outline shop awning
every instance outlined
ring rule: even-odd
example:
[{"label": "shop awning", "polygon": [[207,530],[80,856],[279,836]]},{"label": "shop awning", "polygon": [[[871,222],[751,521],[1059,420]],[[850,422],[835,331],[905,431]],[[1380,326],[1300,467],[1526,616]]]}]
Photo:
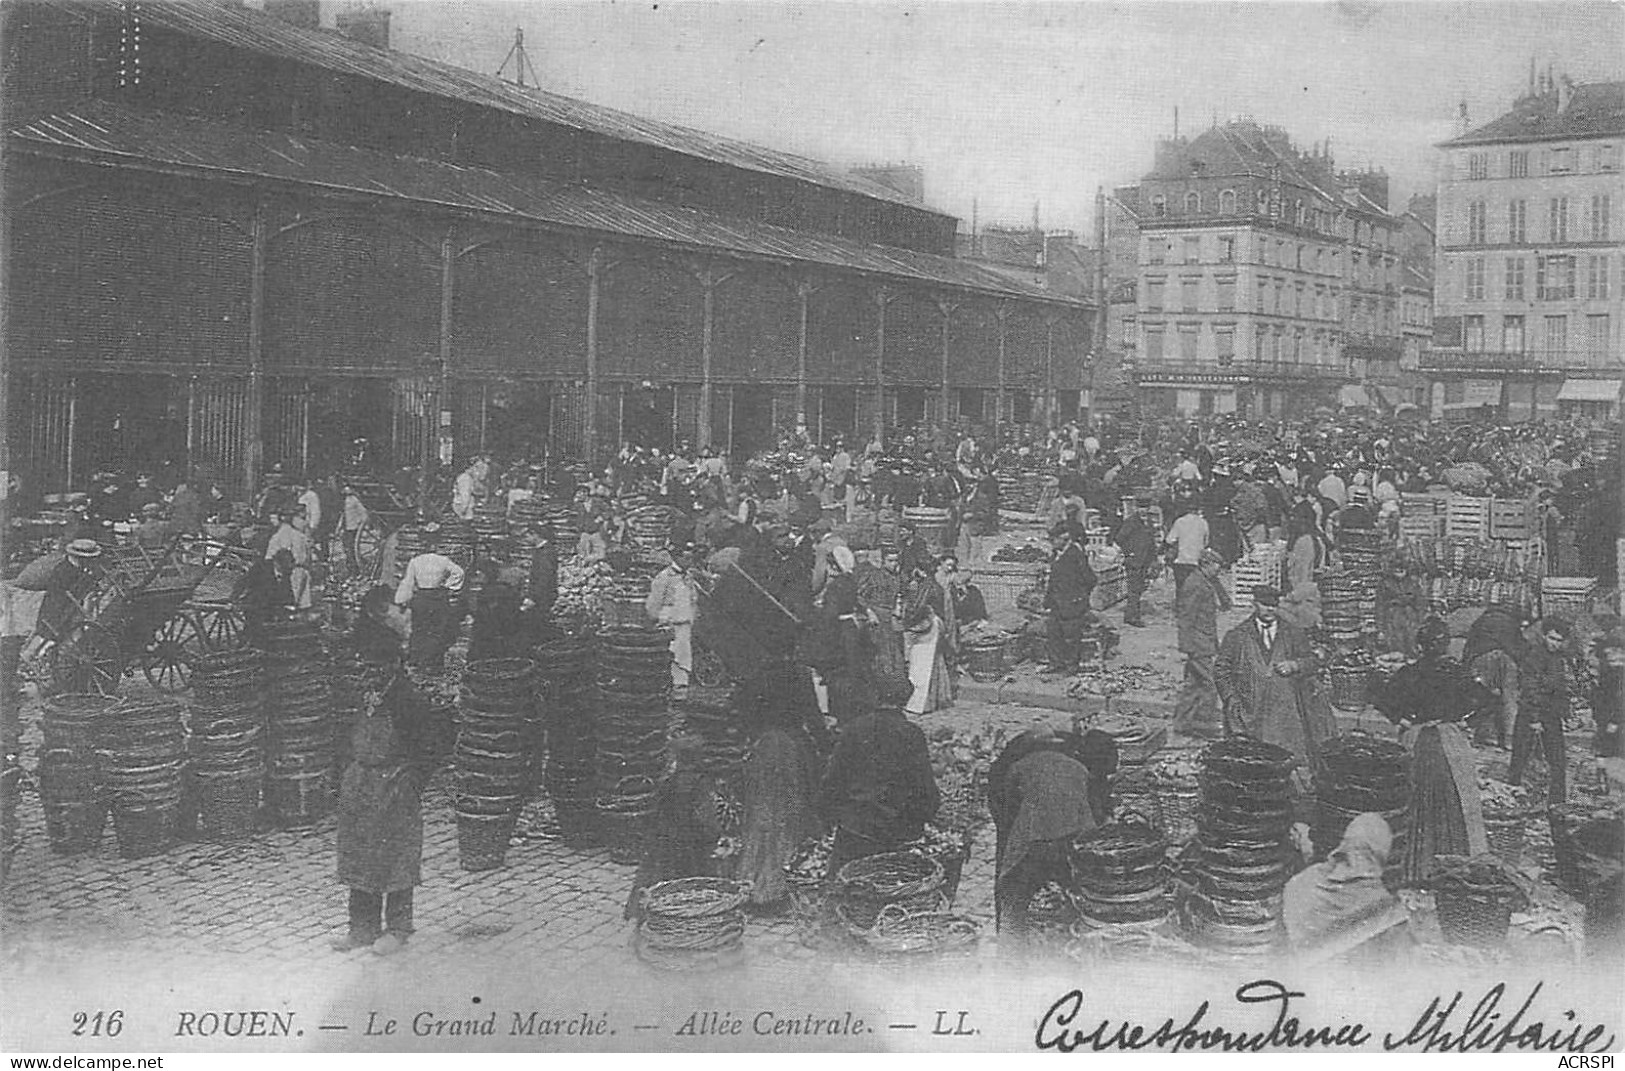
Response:
[{"label": "shop awning", "polygon": [[1558,401],[1615,403],[1619,401],[1622,384],[1622,380],[1612,379],[1569,379],[1564,382],[1557,397]]}]

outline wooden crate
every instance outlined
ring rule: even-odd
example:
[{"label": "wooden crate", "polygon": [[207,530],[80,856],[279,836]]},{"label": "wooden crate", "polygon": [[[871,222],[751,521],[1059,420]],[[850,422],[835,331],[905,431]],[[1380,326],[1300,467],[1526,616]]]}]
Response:
[{"label": "wooden crate", "polygon": [[1401,538],[1423,542],[1436,540],[1443,537],[1445,530],[1445,519],[1442,515],[1433,513],[1413,515],[1402,514],[1399,520],[1399,531]]},{"label": "wooden crate", "polygon": [[1593,577],[1572,577],[1550,576],[1543,579],[1541,585],[1541,612],[1543,616],[1558,615],[1572,619],[1591,613],[1593,608],[1592,604],[1597,588],[1597,580]]},{"label": "wooden crate", "polygon": [[1092,593],[1091,604],[1094,610],[1104,610],[1114,606],[1126,599],[1126,569],[1120,565],[1110,569],[1097,571],[1097,584]]},{"label": "wooden crate", "polygon": [[1047,574],[1047,565],[1040,563],[990,563],[976,566],[969,570],[971,581],[981,590],[990,616],[1018,610],[1016,601],[1021,592],[1043,583]]},{"label": "wooden crate", "polygon": [[1490,537],[1499,540],[1526,540],[1531,538],[1535,524],[1535,511],[1531,500],[1493,499],[1490,508]]},{"label": "wooden crate", "polygon": [[1443,514],[1448,494],[1428,492],[1403,492],[1400,496],[1401,517],[1418,516],[1431,516]]},{"label": "wooden crate", "polygon": [[1446,523],[1445,532],[1447,538],[1458,539],[1484,540],[1489,538],[1492,499],[1454,495],[1448,500],[1445,512]]}]

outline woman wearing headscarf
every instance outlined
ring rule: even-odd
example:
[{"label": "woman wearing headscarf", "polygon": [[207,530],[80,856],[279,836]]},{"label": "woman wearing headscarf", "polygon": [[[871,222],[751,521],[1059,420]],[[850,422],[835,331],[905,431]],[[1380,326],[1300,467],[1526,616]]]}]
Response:
[{"label": "woman wearing headscarf", "polygon": [[782,672],[765,677],[753,704],[759,730],[744,769],[742,789],[743,821],[738,878],[751,882],[750,903],[758,909],[771,910],[782,905],[788,893],[783,868],[797,848],[808,839],[821,835],[824,828],[817,811],[821,770],[815,747],[805,728],[802,713],[794,699],[798,684],[789,676],[794,669],[787,665]]},{"label": "woman wearing headscarf", "polygon": [[1291,949],[1304,962],[1338,959],[1387,968],[1412,945],[1406,910],[1381,880],[1394,837],[1386,821],[1377,813],[1363,813],[1352,819],[1337,847],[1324,862],[1306,868],[1288,881],[1283,898],[1283,920]]},{"label": "woman wearing headscarf", "polygon": [[390,602],[387,588],[375,588],[363,602],[362,614],[352,638],[362,664],[361,707],[352,732],[351,759],[340,782],[336,839],[338,879],[349,888],[349,927],[347,935],[333,943],[336,950],[347,951],[368,947],[381,956],[400,951],[413,930],[413,890],[421,881],[422,829],[420,794],[433,768],[429,703],[405,674],[399,637],[384,620]]},{"label": "woman wearing headscarf", "polygon": [[1405,851],[1401,863],[1402,882],[1413,885],[1425,878],[1436,854],[1475,856],[1488,850],[1472,748],[1460,724],[1469,716],[1494,702],[1494,697],[1447,655],[1449,636],[1443,620],[1431,616],[1417,632],[1418,659],[1399,670],[1374,696],[1378,710],[1402,729],[1402,740],[1412,751],[1412,794]]}]

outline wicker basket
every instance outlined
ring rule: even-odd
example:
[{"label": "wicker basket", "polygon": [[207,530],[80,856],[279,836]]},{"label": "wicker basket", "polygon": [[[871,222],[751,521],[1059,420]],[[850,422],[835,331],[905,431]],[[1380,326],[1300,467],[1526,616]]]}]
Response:
[{"label": "wicker basket", "polygon": [[984,641],[973,644],[967,648],[965,660],[965,669],[972,678],[980,682],[997,680],[1004,675],[1006,642],[1001,639],[996,641]]},{"label": "wicker basket", "polygon": [[833,893],[837,910],[851,928],[870,930],[883,909],[894,904],[913,910],[927,909],[940,899],[944,874],[937,861],[916,852],[888,852],[854,860],[844,866],[836,877],[836,888]]},{"label": "wicker basket", "polygon": [[1459,892],[1441,891],[1436,896],[1436,912],[1441,931],[1449,943],[1484,948],[1497,948],[1506,943],[1513,911],[1512,900],[1500,896],[1467,894]]},{"label": "wicker basket", "polygon": [[458,812],[457,821],[459,862],[462,870],[474,872],[500,868],[505,862],[506,855],[517,820],[517,814],[477,815]]},{"label": "wicker basket", "polygon": [[1201,798],[1200,788],[1194,784],[1182,785],[1158,781],[1154,779],[1150,781],[1151,797],[1157,825],[1170,844],[1179,845],[1188,842],[1197,833],[1197,811]]},{"label": "wicker basket", "polygon": [[162,854],[175,844],[179,814],[178,804],[138,810],[116,806],[113,810],[114,825],[121,856],[128,859],[140,858]]},{"label": "wicker basket", "polygon": [[1518,867],[1521,863],[1526,834],[1525,825],[1533,814],[1520,812],[1509,812],[1497,814],[1484,814],[1484,821],[1490,850],[1510,866]]},{"label": "wicker basket", "polygon": [[262,777],[255,771],[250,771],[245,775],[222,777],[197,776],[198,804],[197,826],[199,835],[205,840],[220,841],[239,839],[253,834],[260,805]]},{"label": "wicker basket", "polygon": [[1330,671],[1330,700],[1332,705],[1342,710],[1358,711],[1367,707],[1370,673],[1367,667],[1333,667]]}]

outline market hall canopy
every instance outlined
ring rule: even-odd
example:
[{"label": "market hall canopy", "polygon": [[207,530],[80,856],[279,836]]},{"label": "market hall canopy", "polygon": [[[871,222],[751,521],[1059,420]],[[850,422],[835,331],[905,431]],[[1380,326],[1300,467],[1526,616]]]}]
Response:
[{"label": "market hall canopy", "polygon": [[129,108],[97,101],[77,109],[35,119],[10,131],[10,148],[25,153],[153,172],[241,182],[290,184],[342,196],[384,199],[551,228],[780,263],[790,262],[1081,310],[1082,304],[959,259],[776,226],[621,193],[271,132],[249,131],[218,121]]}]

